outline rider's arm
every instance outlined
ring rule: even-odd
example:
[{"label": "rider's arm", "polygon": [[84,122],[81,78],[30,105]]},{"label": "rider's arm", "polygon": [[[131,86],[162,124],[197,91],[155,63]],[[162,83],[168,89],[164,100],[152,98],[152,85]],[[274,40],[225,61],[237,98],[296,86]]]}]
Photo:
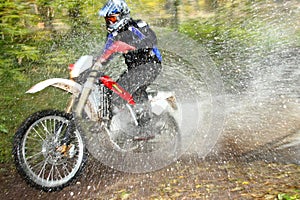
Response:
[{"label": "rider's arm", "polygon": [[113,53],[110,50],[110,49],[114,42],[114,38],[112,34],[108,34],[107,37],[106,43],[102,52],[100,56],[98,56],[96,60],[95,65],[102,65],[108,63],[109,59],[110,60]]}]

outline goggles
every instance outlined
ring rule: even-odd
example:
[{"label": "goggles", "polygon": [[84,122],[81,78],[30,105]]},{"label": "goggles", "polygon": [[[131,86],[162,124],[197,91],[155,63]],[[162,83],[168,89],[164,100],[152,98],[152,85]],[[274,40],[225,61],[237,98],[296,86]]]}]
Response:
[{"label": "goggles", "polygon": [[107,24],[112,24],[116,23],[119,19],[119,15],[112,15],[105,17],[105,20]]}]

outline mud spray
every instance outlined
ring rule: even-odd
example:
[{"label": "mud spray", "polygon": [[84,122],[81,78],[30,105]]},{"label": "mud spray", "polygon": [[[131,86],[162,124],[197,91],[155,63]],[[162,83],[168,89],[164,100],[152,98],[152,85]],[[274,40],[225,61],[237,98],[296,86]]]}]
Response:
[{"label": "mud spray", "polygon": [[[201,159],[208,157],[220,160],[232,160],[243,159],[247,161],[256,160],[274,161],[299,164],[300,160],[299,143],[300,109],[299,102],[300,70],[299,51],[297,33],[299,23],[296,19],[299,14],[296,7],[289,5],[283,5],[273,8],[285,11],[279,15],[267,13],[260,17],[267,21],[267,25],[257,28],[256,43],[246,49],[230,44],[225,44],[218,53],[223,60],[216,64],[208,53],[206,48],[193,40],[182,34],[161,28],[156,28],[160,47],[163,53],[164,59],[163,71],[154,84],[159,85],[159,89],[166,89],[174,92],[181,110],[177,121],[179,125],[181,134],[181,149],[177,154],[177,158],[184,157],[188,159],[191,155]],[[102,148],[95,144],[89,152],[97,152],[93,156],[109,166],[122,171],[133,172],[146,172],[158,170],[170,164],[174,159],[156,163],[155,159],[147,160],[148,165],[144,163],[143,159],[149,159],[149,155],[139,154],[122,156],[104,153],[99,153],[95,148]],[[237,87],[230,85],[233,76],[239,76],[244,73],[241,79],[235,80]],[[230,75],[226,77],[226,69],[230,69]],[[158,155],[163,157],[166,155],[158,151]],[[272,41],[272,46],[268,45],[275,37],[277,42]],[[233,57],[231,52],[239,52]],[[132,167],[142,165],[137,168]]]},{"label": "mud spray", "polygon": [[[164,159],[167,152],[156,151],[155,158],[148,154],[133,154],[102,151],[101,146],[96,143],[89,147],[91,155],[106,166],[99,167],[99,162],[90,167],[85,178],[88,182],[87,187],[82,189],[78,196],[98,197],[104,195],[109,198],[120,197],[130,197],[139,199],[140,195],[148,197],[158,197],[163,194],[170,197],[172,189],[170,181],[167,185],[162,185],[161,178],[166,179],[171,176],[176,178],[181,177],[189,179],[180,188],[185,188],[198,182],[205,185],[202,180],[210,181],[217,185],[214,181],[231,179],[236,171],[246,169],[252,172],[242,177],[256,180],[259,176],[251,166],[253,161],[300,164],[300,104],[299,100],[300,94],[300,59],[299,40],[297,33],[299,24],[299,6],[287,3],[271,9],[272,11],[259,16],[256,12],[258,8],[253,4],[253,20],[258,17],[268,23],[256,29],[257,34],[255,43],[246,49],[235,44],[234,40],[223,42],[221,50],[216,52],[216,56],[222,57],[221,62],[217,62],[211,57],[206,48],[190,38],[177,32],[161,28],[155,28],[164,58],[163,72],[154,85],[174,91],[178,103],[182,108],[178,120],[181,133],[181,149],[177,154],[177,160]],[[198,186],[199,196],[203,194],[215,198],[233,198],[232,193],[237,190],[229,185],[225,194],[221,189],[212,195],[208,190],[201,191],[202,186],[198,184],[186,190],[187,194],[191,194]],[[234,168],[229,169],[227,163],[232,161],[241,165],[235,164]],[[235,81],[235,85],[230,83],[235,76],[239,77]],[[283,12],[273,13],[277,9]],[[179,181],[175,179],[174,185]],[[245,181],[240,185],[249,183]],[[275,37],[277,42],[272,41]]]},{"label": "mud spray", "polygon": [[[237,65],[236,73],[244,73],[243,68],[238,66],[247,65],[248,78],[244,89],[232,91],[232,88],[226,88],[226,79],[219,74],[218,68],[203,49],[179,35],[174,34],[167,37],[162,41],[176,40],[177,47],[171,45],[171,49],[184,56],[178,58],[170,56],[166,63],[176,71],[185,70],[185,77],[194,88],[190,95],[198,100],[191,103],[192,107],[199,108],[200,114],[190,116],[190,120],[199,120],[195,132],[185,136],[190,139],[185,153],[186,157],[194,154],[199,158],[203,158],[210,152],[209,156],[219,160],[228,159],[243,159],[247,161],[260,160],[300,164],[300,108],[299,104],[300,90],[300,63],[299,59],[300,51],[296,40],[291,40],[276,44],[266,51],[265,46],[255,46],[250,51],[241,53],[247,53],[248,57],[236,57],[234,63],[223,62],[223,65]],[[269,31],[272,27],[262,27],[260,31],[264,32],[263,40],[276,37],[284,37],[288,34],[294,33],[298,22],[286,21],[287,16],[282,16],[282,21],[276,22],[277,26],[275,30]],[[178,48],[188,49],[189,55],[184,55],[186,51]],[[286,23],[293,24],[288,29]],[[182,128],[187,128],[189,124],[184,124]],[[167,41],[166,46],[173,43]]]}]

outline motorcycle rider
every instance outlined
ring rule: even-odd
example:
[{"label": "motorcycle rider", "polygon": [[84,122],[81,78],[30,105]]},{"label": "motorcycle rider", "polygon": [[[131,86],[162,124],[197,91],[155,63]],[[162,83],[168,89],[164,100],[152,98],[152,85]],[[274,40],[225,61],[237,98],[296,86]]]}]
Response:
[{"label": "motorcycle rider", "polygon": [[[121,52],[122,47],[119,45],[125,43],[130,49],[122,53],[128,69],[121,75],[117,81],[124,89],[131,93],[137,105],[144,105],[148,100],[146,89],[156,78],[160,72],[162,67],[161,64],[162,58],[157,46],[157,39],[154,32],[147,23],[141,20],[133,20],[130,16],[130,10],[124,0],[109,0],[99,12],[100,17],[105,17],[107,33],[107,40],[103,52],[97,59],[96,64],[106,64],[112,57],[114,53]],[[149,121],[148,111],[145,112],[147,106],[143,106],[144,111],[140,113],[138,119],[140,125],[148,121]],[[112,94],[112,100],[113,104],[120,105],[124,104],[121,98],[114,94]]]}]

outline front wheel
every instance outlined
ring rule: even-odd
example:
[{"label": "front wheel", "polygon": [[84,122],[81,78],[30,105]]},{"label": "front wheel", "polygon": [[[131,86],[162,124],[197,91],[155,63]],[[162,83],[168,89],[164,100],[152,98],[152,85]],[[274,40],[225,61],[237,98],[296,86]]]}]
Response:
[{"label": "front wheel", "polygon": [[75,127],[71,114],[53,110],[48,110],[46,111],[41,111],[33,114],[25,120],[16,133],[14,138],[13,151],[14,158],[17,169],[23,178],[31,185],[39,189],[43,189],[45,191],[54,191],[59,190],[68,185],[78,177],[83,168],[87,158],[84,142],[79,132]]}]

